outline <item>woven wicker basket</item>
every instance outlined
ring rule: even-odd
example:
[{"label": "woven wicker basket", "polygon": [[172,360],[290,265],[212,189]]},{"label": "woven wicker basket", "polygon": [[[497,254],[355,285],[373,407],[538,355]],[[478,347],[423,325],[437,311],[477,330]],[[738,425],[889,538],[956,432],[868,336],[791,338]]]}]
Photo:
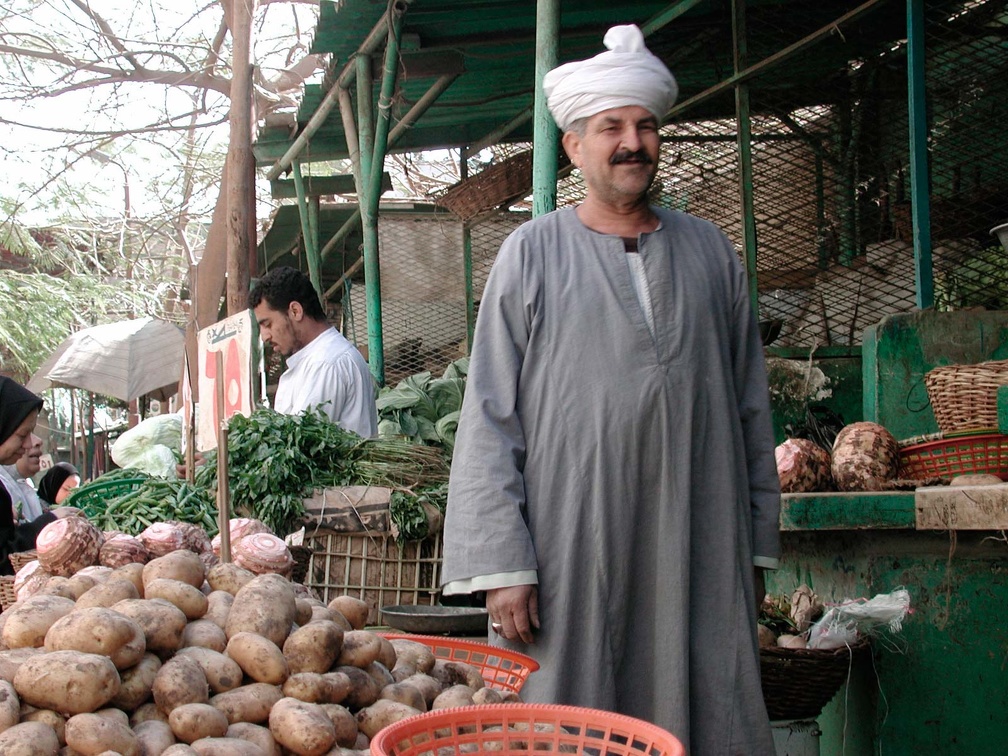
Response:
[{"label": "woven wicker basket", "polygon": [[0,611],[7,609],[17,601],[17,594],[14,587],[14,576],[0,576]]},{"label": "woven wicker basket", "polygon": [[524,151],[490,166],[479,173],[452,186],[435,200],[436,204],[445,207],[463,220],[468,220],[486,211],[491,210],[528,194],[532,186],[532,151]]},{"label": "woven wicker basket", "polygon": [[871,644],[866,638],[851,647],[827,650],[793,649],[772,647],[760,649],[762,689],[770,720],[810,719],[816,717],[837,692],[848,677],[853,657],[867,651]]},{"label": "woven wicker basket", "polygon": [[29,562],[37,560],[38,556],[38,552],[35,550],[31,550],[27,551],[10,553],[8,558],[15,572],[16,573]]},{"label": "woven wicker basket", "polygon": [[994,430],[998,427],[997,408],[997,390],[1000,385],[1008,385],[1008,360],[966,364],[960,364],[937,367],[925,374],[924,379],[931,405],[939,428],[945,434]]}]

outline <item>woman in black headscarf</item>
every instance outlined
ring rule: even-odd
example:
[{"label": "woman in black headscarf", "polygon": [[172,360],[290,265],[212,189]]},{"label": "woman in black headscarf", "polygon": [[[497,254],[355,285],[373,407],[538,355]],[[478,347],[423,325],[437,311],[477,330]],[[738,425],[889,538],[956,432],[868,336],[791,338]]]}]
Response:
[{"label": "woman in black headscarf", "polygon": [[[0,464],[14,464],[31,447],[31,436],[44,400],[9,378],[0,375]],[[47,512],[31,522],[15,525],[10,494],[4,486],[0,483],[0,574],[13,574],[13,569],[7,556],[12,553],[34,549],[36,537],[45,526],[56,519],[62,512]]]},{"label": "woman in black headscarf", "polygon": [[80,484],[80,474],[72,464],[65,462],[61,462],[52,466],[40,480],[37,489],[39,498],[50,508],[61,505],[71,491]]}]

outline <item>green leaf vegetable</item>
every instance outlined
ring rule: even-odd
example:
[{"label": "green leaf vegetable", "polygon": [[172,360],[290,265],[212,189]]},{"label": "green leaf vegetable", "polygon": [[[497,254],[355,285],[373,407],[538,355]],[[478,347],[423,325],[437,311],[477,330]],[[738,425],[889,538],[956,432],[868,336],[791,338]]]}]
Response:
[{"label": "green leaf vegetable", "polygon": [[466,377],[468,370],[468,358],[462,358],[451,363],[440,378],[433,378],[430,372],[425,371],[406,378],[393,388],[387,387],[381,390],[376,402],[379,416],[379,436],[383,438],[403,438],[441,448],[447,459],[451,459],[455,441],[455,434],[464,395]]},{"label": "green leaf vegetable", "polygon": [[[418,492],[447,482],[448,465],[438,450],[398,438],[364,439],[341,428],[316,409],[293,415],[286,415],[261,407],[248,417],[236,416],[230,421],[228,437],[228,471],[233,514],[258,518],[280,536],[301,526],[305,513],[302,500],[317,488],[350,485],[387,486],[404,492],[407,499]],[[211,489],[216,486],[217,454],[210,452],[196,474],[197,483]]]}]

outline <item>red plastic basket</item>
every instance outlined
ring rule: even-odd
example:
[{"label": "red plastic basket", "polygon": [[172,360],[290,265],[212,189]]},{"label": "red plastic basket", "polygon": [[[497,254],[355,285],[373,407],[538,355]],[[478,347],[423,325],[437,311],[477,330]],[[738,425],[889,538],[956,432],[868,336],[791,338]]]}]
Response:
[{"label": "red plastic basket", "polygon": [[531,657],[508,649],[498,648],[481,642],[424,635],[384,633],[379,634],[388,639],[402,639],[414,641],[427,645],[438,659],[468,663],[479,670],[488,687],[507,692],[519,693],[529,675],[540,668],[539,663]]},{"label": "red plastic basket", "polygon": [[559,753],[602,754],[606,756],[686,756],[684,746],[674,735],[650,723],[620,714],[580,707],[540,704],[491,704],[437,710],[402,720],[379,731],[370,743],[372,756],[419,756],[485,753],[528,756],[543,754],[554,756]]},{"label": "red plastic basket", "polygon": [[900,451],[900,477],[914,479],[941,477],[945,478],[968,474],[981,473],[993,474],[1008,481],[1008,435],[998,434],[980,434],[959,436],[903,446]]}]

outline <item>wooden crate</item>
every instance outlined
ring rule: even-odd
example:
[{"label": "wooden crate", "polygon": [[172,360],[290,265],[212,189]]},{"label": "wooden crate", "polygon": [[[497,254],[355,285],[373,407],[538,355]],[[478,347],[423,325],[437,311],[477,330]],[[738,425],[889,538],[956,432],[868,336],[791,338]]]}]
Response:
[{"label": "wooden crate", "polygon": [[412,541],[400,546],[390,533],[353,534],[319,530],[306,533],[304,543],[312,551],[304,584],[315,590],[326,604],[338,595],[349,595],[365,601],[371,606],[367,624],[378,624],[380,607],[403,604],[434,605],[439,595],[442,542],[440,533],[419,541]]}]

